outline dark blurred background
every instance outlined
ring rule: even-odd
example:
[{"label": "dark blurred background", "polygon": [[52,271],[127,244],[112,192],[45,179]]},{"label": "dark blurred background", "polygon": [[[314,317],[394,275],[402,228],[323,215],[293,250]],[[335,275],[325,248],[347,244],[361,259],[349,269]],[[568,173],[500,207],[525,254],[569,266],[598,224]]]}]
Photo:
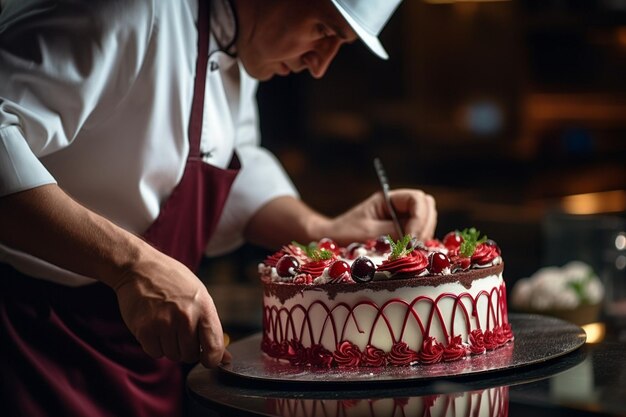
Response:
[{"label": "dark blurred background", "polygon": [[[315,80],[305,73],[262,83],[258,94],[264,145],[278,155],[306,202],[327,215],[339,214],[379,189],[371,160],[378,155],[385,165],[392,187],[418,187],[436,197],[439,217],[438,238],[451,230],[474,226],[499,243],[506,263],[505,276],[510,290],[516,280],[528,276],[544,265],[558,265],[577,258],[591,264],[608,286],[624,293],[626,254],[622,246],[626,211],[626,0],[523,0],[495,1],[405,0],[380,37],[391,57],[389,61],[378,60],[360,42],[343,48],[323,79]],[[205,260],[200,274],[211,289],[227,329],[233,334],[259,329],[261,295],[256,266],[269,252],[248,244],[231,255]]]}]

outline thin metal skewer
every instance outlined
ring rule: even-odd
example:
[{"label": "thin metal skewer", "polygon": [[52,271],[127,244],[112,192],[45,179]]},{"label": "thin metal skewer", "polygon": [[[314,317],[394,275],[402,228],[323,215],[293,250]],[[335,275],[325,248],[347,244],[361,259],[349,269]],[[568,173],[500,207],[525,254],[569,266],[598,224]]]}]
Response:
[{"label": "thin metal skewer", "polygon": [[385,202],[389,211],[397,233],[399,239],[402,239],[404,235],[401,225],[398,219],[397,215],[390,198],[389,191],[390,189],[388,180],[384,169],[381,160],[378,158],[374,158],[374,164],[375,170],[381,185]]}]

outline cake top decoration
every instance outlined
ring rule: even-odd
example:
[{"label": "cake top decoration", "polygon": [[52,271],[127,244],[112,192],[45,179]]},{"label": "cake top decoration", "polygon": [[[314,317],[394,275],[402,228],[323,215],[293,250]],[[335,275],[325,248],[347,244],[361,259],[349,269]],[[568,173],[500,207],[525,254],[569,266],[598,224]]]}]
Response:
[{"label": "cake top decoration", "polygon": [[364,284],[373,281],[430,276],[450,275],[472,269],[485,268],[502,263],[501,253],[497,244],[472,227],[448,232],[442,240],[435,239],[420,241],[408,234],[397,240],[388,235],[361,242],[354,242],[344,248],[328,237],[306,245],[293,241],[268,257],[259,265],[259,272],[264,282],[311,284],[341,283]]}]

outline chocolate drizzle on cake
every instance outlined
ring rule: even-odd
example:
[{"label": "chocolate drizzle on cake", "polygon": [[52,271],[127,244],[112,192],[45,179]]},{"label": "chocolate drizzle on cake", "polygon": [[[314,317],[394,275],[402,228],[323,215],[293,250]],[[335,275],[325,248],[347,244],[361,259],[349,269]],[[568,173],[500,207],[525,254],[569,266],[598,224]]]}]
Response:
[{"label": "chocolate drizzle on cake", "polygon": [[352,293],[368,289],[372,291],[394,291],[400,288],[413,287],[436,287],[443,284],[452,283],[458,283],[462,285],[467,289],[471,288],[473,281],[493,275],[498,275],[503,272],[504,264],[499,264],[485,268],[473,269],[448,275],[430,275],[405,278],[372,281],[364,284],[354,283],[331,283],[315,285],[303,284],[297,284],[289,282],[281,282],[263,283],[264,292],[266,296],[274,296],[279,299],[281,303],[298,295],[308,291],[325,291],[330,299],[334,299],[339,293]]}]

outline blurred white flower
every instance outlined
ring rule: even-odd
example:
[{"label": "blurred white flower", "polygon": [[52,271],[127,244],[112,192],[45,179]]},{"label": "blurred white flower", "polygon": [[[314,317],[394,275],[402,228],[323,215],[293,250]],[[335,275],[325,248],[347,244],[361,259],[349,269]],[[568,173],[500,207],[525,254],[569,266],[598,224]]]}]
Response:
[{"label": "blurred white flower", "polygon": [[538,281],[551,281],[558,280],[562,274],[560,268],[550,266],[552,267],[547,267],[541,268],[534,273],[530,278],[530,279]]},{"label": "blurred white flower", "polygon": [[530,308],[537,310],[545,310],[551,308],[553,305],[553,294],[548,292],[538,291],[534,291],[532,296],[530,300]]},{"label": "blurred white flower", "polygon": [[511,301],[514,306],[523,308],[529,306],[529,303],[532,296],[533,288],[532,281],[528,278],[524,278],[517,281],[512,290],[511,297]]},{"label": "blurred white flower", "polygon": [[554,294],[552,307],[558,309],[574,309],[580,305],[580,299],[577,293],[571,288],[567,287],[560,291]]},{"label": "blurred white flower", "polygon": [[595,276],[594,272],[590,266],[580,261],[571,261],[562,267],[561,270],[564,277],[567,281],[581,281],[586,279],[591,276]]},{"label": "blurred white flower", "polygon": [[598,303],[603,299],[604,295],[604,287],[600,281],[597,277],[591,280],[587,285],[586,290],[588,299],[590,303],[594,304]]},{"label": "blurred white flower", "polygon": [[583,304],[595,304],[600,303],[604,295],[604,289],[602,283],[589,265],[580,261],[572,261],[560,268],[552,266],[541,268],[528,278],[520,279],[511,290],[512,305],[521,308],[531,308],[537,310],[560,309],[573,309]]}]

